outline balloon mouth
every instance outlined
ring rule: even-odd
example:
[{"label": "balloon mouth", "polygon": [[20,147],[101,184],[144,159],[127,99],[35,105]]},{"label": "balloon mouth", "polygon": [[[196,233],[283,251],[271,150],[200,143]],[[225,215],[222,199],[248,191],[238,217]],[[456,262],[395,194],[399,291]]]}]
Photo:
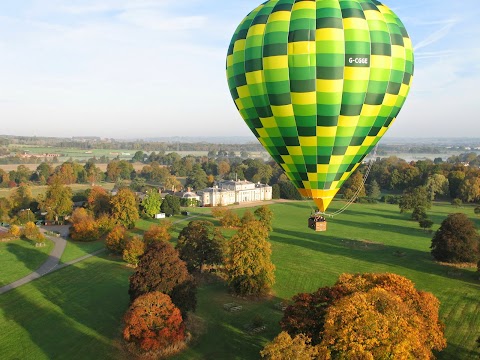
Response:
[{"label": "balloon mouth", "polygon": [[303,196],[312,198],[320,212],[325,212],[336,194],[340,189],[326,190],[317,190],[303,189],[299,189],[300,194]]}]

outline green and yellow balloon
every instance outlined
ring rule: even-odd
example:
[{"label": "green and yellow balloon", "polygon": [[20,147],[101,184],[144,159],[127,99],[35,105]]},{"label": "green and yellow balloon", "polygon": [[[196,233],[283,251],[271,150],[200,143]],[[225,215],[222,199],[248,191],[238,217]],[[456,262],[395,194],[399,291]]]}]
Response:
[{"label": "green and yellow balloon", "polygon": [[281,167],[303,196],[313,198],[320,211],[324,212],[339,189],[394,122],[408,94],[414,70],[414,59],[411,41],[400,19],[386,6],[376,0],[270,0],[257,7],[241,22],[232,39],[227,55],[227,78],[232,97],[242,117],[260,142]]}]

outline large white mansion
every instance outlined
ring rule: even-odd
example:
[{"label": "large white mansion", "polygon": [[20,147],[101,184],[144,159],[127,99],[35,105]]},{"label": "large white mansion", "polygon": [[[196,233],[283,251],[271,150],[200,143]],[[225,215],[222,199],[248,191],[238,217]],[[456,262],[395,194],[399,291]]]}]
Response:
[{"label": "large white mansion", "polygon": [[245,180],[245,181],[224,180],[219,182],[217,186],[216,186],[199,191],[197,193],[200,198],[200,206],[223,206],[248,202],[268,200],[272,200],[272,187],[266,184],[254,183]]}]

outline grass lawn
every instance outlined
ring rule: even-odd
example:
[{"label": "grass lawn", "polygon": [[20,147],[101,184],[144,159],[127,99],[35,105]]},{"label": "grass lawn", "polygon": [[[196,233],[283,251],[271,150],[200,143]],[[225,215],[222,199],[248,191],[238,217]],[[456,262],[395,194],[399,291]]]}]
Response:
[{"label": "grass lawn", "polygon": [[0,349],[1,359],[30,359],[34,360],[49,359],[123,359],[118,340],[121,333],[121,320],[124,312],[128,305],[128,280],[131,270],[126,268],[123,262],[114,261],[108,257],[94,257],[80,263],[67,267],[0,296]]},{"label": "grass lawn", "polygon": [[35,247],[35,243],[29,240],[19,239],[6,242],[0,242],[0,262],[1,266],[0,275],[0,286],[3,286],[20,279],[39,268],[47,259],[54,246],[53,242],[47,239],[45,247]]},{"label": "grass lawn", "polygon": [[[432,292],[441,301],[440,316],[446,325],[447,349],[438,355],[438,359],[478,359],[475,340],[480,334],[480,282],[474,269],[452,269],[434,262],[429,253],[432,234],[420,229],[417,222],[409,221],[409,214],[399,214],[398,206],[383,204],[355,204],[345,213],[328,221],[328,232],[316,233],[307,228],[307,218],[311,210],[309,202],[289,202],[270,206],[275,215],[271,240],[273,253],[272,258],[276,268],[276,282],[272,299],[251,302],[231,297],[222,283],[214,282],[202,286],[198,293],[198,307],[193,321],[199,333],[184,353],[177,355],[174,359],[256,359],[261,348],[278,333],[281,313],[272,305],[299,292],[312,291],[319,287],[333,284],[342,272],[392,272],[405,276],[413,281],[418,289]],[[69,358],[123,359],[119,344],[122,315],[128,304],[128,277],[131,271],[108,255],[102,255],[66,268],[0,296],[0,328],[3,334],[0,338],[0,347],[7,357],[27,359]],[[480,226],[480,220],[475,218],[472,207],[454,208],[448,204],[436,204],[429,213],[437,228],[449,212],[465,212]],[[249,335],[244,329],[258,314],[264,318],[267,326],[265,331],[257,335]],[[243,306],[241,312],[231,313],[223,310],[223,304],[233,302]],[[185,217],[175,217],[171,221],[184,220],[174,225],[174,237],[188,223]],[[211,220],[209,209],[193,209],[192,215]],[[139,233],[156,221],[141,220],[134,231]],[[333,211],[343,203],[333,202]]]},{"label": "grass lawn", "polygon": [[62,263],[66,263],[70,261],[74,260],[103,248],[105,248],[104,242],[102,241],[82,242],[78,241],[74,241],[70,239],[67,239],[67,244],[63,254],[62,255],[60,261]]}]

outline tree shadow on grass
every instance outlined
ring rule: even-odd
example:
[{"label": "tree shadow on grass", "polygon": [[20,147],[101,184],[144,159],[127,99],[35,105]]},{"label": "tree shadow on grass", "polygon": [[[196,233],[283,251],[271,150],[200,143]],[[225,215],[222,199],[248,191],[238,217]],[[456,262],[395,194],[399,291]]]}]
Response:
[{"label": "tree shadow on grass", "polygon": [[[38,251],[35,247],[34,241],[21,239],[13,241],[7,243],[6,247],[7,251],[14,255],[18,261],[22,262],[25,266],[27,268],[33,272],[39,268],[43,263],[48,258],[49,254]],[[19,245],[19,241],[20,242],[29,244],[27,247]]]},{"label": "tree shadow on grass", "polygon": [[465,349],[467,348],[454,344],[448,343],[446,348],[441,352],[435,354],[438,360],[464,359],[480,359],[480,350],[474,351],[476,350]]},{"label": "tree shadow on grass", "polygon": [[[37,347],[50,359],[64,358],[69,359],[119,359],[121,352],[118,345],[120,339],[122,318],[128,306],[128,276],[132,272],[121,264],[110,260],[92,258],[85,261],[65,268],[50,274],[0,296],[0,304],[4,303],[8,307],[5,311],[7,319],[16,323],[29,333],[29,337],[34,344],[25,347],[32,350]],[[28,353],[19,358],[33,358]]]},{"label": "tree shadow on grass", "polygon": [[396,246],[377,243],[370,244],[364,241],[352,239],[347,239],[322,233],[320,238],[316,232],[311,235],[303,236],[296,232],[283,229],[276,229],[276,233],[286,235],[285,237],[274,234],[271,237],[271,241],[285,244],[303,247],[311,250],[333,255],[369,262],[373,264],[380,264],[388,266],[402,267],[408,269],[474,284],[478,286],[478,281],[473,273],[467,269],[456,269],[453,274],[450,267],[443,266],[434,262],[430,254],[424,251]]},{"label": "tree shadow on grass", "polygon": [[[274,306],[284,300],[277,297],[271,297],[264,299],[244,299],[229,295],[226,285],[220,282],[213,284],[208,284],[199,289],[198,304],[196,315],[207,321],[207,329],[190,347],[185,353],[173,358],[178,359],[213,359],[217,360],[244,359],[259,359],[259,353],[267,342],[271,341],[280,331],[279,322],[284,313]],[[255,318],[259,316],[263,318],[264,329],[257,333],[252,333],[250,326]],[[230,312],[223,307],[228,303],[234,303],[243,307],[240,311]]]}]

